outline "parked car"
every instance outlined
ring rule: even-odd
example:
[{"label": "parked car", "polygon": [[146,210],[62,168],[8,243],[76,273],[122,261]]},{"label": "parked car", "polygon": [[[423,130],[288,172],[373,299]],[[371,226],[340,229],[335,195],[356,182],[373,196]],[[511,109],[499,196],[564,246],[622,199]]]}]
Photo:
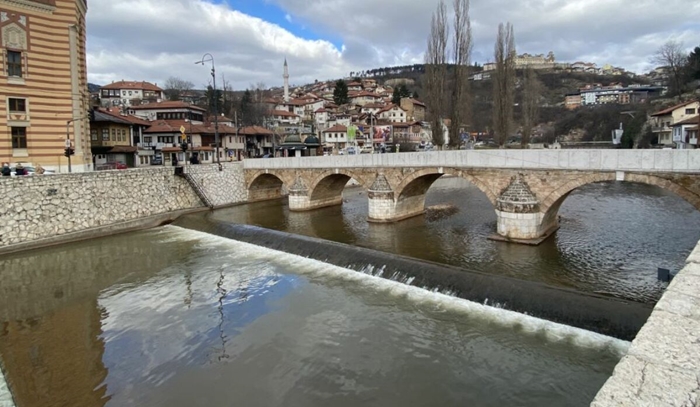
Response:
[{"label": "parked car", "polygon": [[374,153],[374,148],[370,145],[364,145],[360,150],[360,154],[370,154]]},{"label": "parked car", "polygon": [[[36,173],[36,168],[33,166],[28,165],[26,166],[23,165],[26,175],[24,176],[28,176],[35,175]],[[55,170],[50,170],[44,169],[44,171],[43,175],[51,175],[55,174]],[[11,176],[17,176],[16,173],[16,167],[12,166],[14,167],[11,167]]]},{"label": "parked car", "polygon": [[351,146],[346,148],[346,151],[348,155],[352,155],[359,154],[359,149],[353,146]]}]

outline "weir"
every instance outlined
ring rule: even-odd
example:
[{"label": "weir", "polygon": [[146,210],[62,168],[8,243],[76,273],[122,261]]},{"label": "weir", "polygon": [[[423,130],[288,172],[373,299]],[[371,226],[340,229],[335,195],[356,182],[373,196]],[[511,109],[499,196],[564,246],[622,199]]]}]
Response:
[{"label": "weir", "polygon": [[473,272],[459,268],[334,242],[246,225],[216,221],[206,214],[194,214],[178,218],[175,225],[318,260],[338,266],[403,282],[412,285],[440,291],[478,303],[491,305],[543,319],[580,328],[625,340],[632,340],[646,321],[651,311],[651,306],[643,304],[555,287],[535,282],[482,273]]}]

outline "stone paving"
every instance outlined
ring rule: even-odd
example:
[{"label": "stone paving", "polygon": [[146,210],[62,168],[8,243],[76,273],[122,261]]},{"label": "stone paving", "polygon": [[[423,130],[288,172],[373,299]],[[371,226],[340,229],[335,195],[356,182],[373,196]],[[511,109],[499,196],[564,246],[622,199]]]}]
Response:
[{"label": "stone paving", "polygon": [[593,407],[630,406],[639,407],[700,407],[700,241],[686,261],[686,265],[673,280],[656,306],[649,319],[632,343],[627,354],[616,367],[611,377],[602,388],[591,405]]}]

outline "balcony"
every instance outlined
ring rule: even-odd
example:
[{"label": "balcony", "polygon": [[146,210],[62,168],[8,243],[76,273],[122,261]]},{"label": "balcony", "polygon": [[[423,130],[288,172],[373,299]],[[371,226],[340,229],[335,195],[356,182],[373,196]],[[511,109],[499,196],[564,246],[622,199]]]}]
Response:
[{"label": "balcony", "polygon": [[165,147],[177,147],[178,145],[174,143],[154,143],[156,150],[161,150]]},{"label": "balcony", "polygon": [[146,143],[137,143],[137,147],[141,149],[151,149],[157,144],[150,142]]}]

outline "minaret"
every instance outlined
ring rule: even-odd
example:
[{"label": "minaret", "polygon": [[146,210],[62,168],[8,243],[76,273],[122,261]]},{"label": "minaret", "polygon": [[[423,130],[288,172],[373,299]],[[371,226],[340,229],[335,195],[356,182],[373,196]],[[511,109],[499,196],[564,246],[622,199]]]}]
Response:
[{"label": "minaret", "polygon": [[284,102],[289,102],[289,77],[288,66],[286,58],[285,57],[284,66],[284,72],[283,76],[284,80]]}]

